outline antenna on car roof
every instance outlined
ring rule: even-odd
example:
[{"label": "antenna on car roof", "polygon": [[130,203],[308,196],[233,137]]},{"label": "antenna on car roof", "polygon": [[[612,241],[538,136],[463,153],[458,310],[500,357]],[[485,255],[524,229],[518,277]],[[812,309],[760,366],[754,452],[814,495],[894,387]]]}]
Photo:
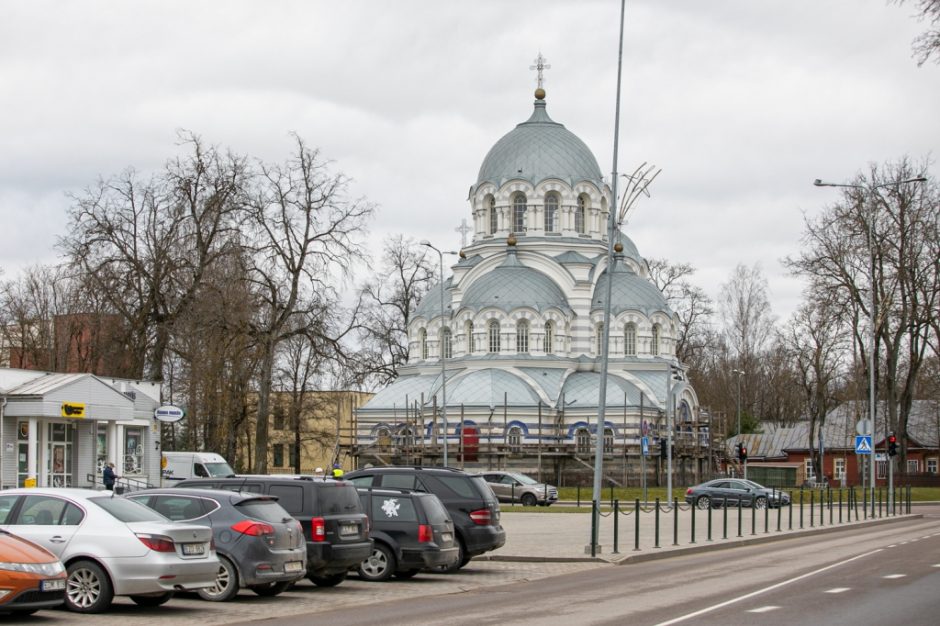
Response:
[{"label": "antenna on car roof", "polygon": [[244,476],[241,483],[238,488],[238,492],[241,493],[243,492],[243,489],[247,481],[248,476]]}]

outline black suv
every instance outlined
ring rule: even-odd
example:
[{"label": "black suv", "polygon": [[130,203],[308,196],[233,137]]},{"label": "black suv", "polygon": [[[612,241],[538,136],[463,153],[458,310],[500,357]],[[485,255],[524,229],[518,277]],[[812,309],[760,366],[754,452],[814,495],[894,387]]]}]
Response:
[{"label": "black suv", "polygon": [[448,571],[454,571],[465,565],[471,558],[503,546],[505,542],[505,531],[500,524],[500,511],[498,501],[481,476],[472,475],[457,469],[436,467],[387,466],[358,470],[344,474],[346,479],[360,488],[377,487],[427,492],[436,495],[444,504],[454,523],[460,557]]},{"label": "black suv", "polygon": [[398,578],[410,578],[423,569],[453,566],[460,556],[454,534],[454,525],[446,509],[436,495],[430,493],[368,488],[359,490],[360,499],[370,520],[370,534],[374,541],[372,554],[360,564],[358,571],[361,578],[371,581],[385,581],[394,573]]},{"label": "black suv", "polygon": [[304,477],[298,478],[271,476],[252,476],[248,477],[191,479],[182,481],[175,487],[221,489],[277,496],[279,504],[293,517],[300,522],[307,540],[307,579],[319,586],[335,586],[346,578],[348,570],[356,567],[371,554],[372,548],[367,517],[364,513],[355,487],[349,483],[330,479]]}]

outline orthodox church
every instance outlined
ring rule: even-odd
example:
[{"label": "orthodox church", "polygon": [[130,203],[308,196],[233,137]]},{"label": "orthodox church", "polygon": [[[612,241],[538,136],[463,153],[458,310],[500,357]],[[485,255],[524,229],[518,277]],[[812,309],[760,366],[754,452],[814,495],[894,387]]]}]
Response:
[{"label": "orthodox church", "polygon": [[[612,274],[609,363],[603,436],[605,477],[617,484],[633,483],[641,467],[654,472],[669,422],[675,415],[674,464],[691,479],[705,471],[710,437],[693,388],[681,381],[683,372],[676,358],[677,319],[660,290],[650,281],[648,265],[627,235],[619,232],[612,264],[608,265],[608,217],[614,201],[593,153],[581,139],[548,115],[545,90],[537,88],[531,115],[495,143],[484,158],[469,195],[473,234],[447,279],[431,288],[412,314],[408,326],[409,360],[395,381],[358,409],[348,450],[357,466],[395,464],[447,465],[469,469],[512,468],[548,477],[591,472],[598,412],[607,272]],[[674,413],[665,414],[671,398]]]}]

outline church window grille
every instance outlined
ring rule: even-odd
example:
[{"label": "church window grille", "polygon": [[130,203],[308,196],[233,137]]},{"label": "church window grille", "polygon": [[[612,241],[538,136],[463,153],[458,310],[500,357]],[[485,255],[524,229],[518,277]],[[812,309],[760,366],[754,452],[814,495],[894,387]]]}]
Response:
[{"label": "church window grille", "polygon": [[553,354],[554,334],[554,330],[552,322],[545,322],[544,343],[544,350],[546,354]]},{"label": "church window grille", "polygon": [[429,354],[428,350],[427,331],[424,329],[422,329],[419,334],[420,347],[421,353],[421,358],[425,360],[428,359]]},{"label": "church window grille", "polygon": [[517,194],[513,200],[513,230],[517,233],[524,233],[526,229],[525,226],[527,206],[525,194]]},{"label": "church window grille", "polygon": [[636,356],[636,325],[632,323],[628,323],[625,327],[624,334],[624,352],[625,356]]},{"label": "church window grille", "polygon": [[544,229],[547,232],[555,232],[558,230],[557,225],[558,203],[558,196],[553,193],[551,193],[546,196],[545,200]]},{"label": "church window grille", "polygon": [[590,453],[591,449],[590,444],[590,434],[587,428],[580,428],[575,432],[576,453],[581,454],[585,454]]},{"label": "church window grille", "polygon": [[488,333],[489,353],[500,353],[500,331],[499,322],[494,320],[489,323],[488,328]]},{"label": "church window grille", "polygon": [[489,224],[489,234],[494,234],[498,229],[498,214],[496,208],[495,199],[491,196],[489,200],[488,214]]},{"label": "church window grille", "polygon": [[577,233],[582,234],[585,232],[586,201],[583,195],[578,197],[578,205],[575,212],[575,229]]},{"label": "church window grille", "polygon": [[450,328],[444,328],[442,335],[443,358],[448,359],[452,358],[452,341],[451,332]]},{"label": "church window grille", "polygon": [[511,452],[517,453],[521,451],[522,435],[522,430],[519,426],[514,426],[509,429],[507,436],[507,444]]},{"label": "church window grille", "polygon": [[602,354],[603,340],[603,329],[604,331],[603,323],[599,323],[596,328],[595,347],[595,352],[598,357]]},{"label": "church window grille", "polygon": [[521,353],[525,353],[529,352],[529,323],[525,320],[521,320],[517,323],[516,332],[517,352]]},{"label": "church window grille", "polygon": [[659,324],[654,324],[652,328],[651,353],[654,357],[655,356],[659,355],[660,345],[659,347],[660,333],[660,328]]},{"label": "church window grille", "polygon": [[472,354],[475,350],[474,325],[472,321],[466,323],[467,349],[468,354]]},{"label": "church window grille", "polygon": [[612,454],[614,450],[614,434],[612,428],[604,428],[604,452],[607,454]]}]

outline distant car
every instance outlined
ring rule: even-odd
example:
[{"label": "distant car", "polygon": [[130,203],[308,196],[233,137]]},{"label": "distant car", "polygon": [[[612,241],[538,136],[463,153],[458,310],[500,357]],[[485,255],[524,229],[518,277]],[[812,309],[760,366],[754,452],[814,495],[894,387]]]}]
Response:
[{"label": "distant car", "polygon": [[684,500],[700,509],[725,506],[730,507],[736,507],[740,501],[741,506],[759,509],[790,505],[790,496],[786,492],[764,487],[752,481],[741,479],[716,479],[688,488]]},{"label": "distant car", "polygon": [[356,567],[372,553],[368,519],[363,511],[355,486],[342,480],[305,477],[276,476],[243,476],[235,478],[195,479],[182,481],[177,488],[219,489],[277,496],[279,504],[295,519],[300,522],[307,542],[306,577],[317,586],[328,587],[340,584],[346,577],[349,570]]},{"label": "distant car", "polygon": [[518,472],[498,471],[488,471],[481,474],[500,502],[519,503],[525,506],[548,506],[558,501],[557,487],[542,483],[526,475]]},{"label": "distant car", "polygon": [[38,545],[4,531],[0,531],[0,614],[11,614],[19,616],[29,615],[41,609],[53,608],[61,605],[64,600],[67,577],[65,567],[57,557]]},{"label": "distant car", "polygon": [[454,533],[454,525],[446,509],[437,496],[429,493],[384,489],[359,489],[359,497],[370,520],[371,536],[374,540],[373,553],[358,566],[359,577],[369,581],[383,581],[394,575],[399,578],[411,578],[423,569],[452,566],[460,557]]},{"label": "distant car", "polygon": [[68,577],[65,599],[66,608],[81,613],[97,613],[108,609],[115,595],[128,596],[140,606],[157,606],[169,600],[175,591],[194,591],[215,585],[219,562],[212,547],[212,531],[204,526],[174,523],[142,504],[108,492],[67,488],[22,488],[3,491],[0,495],[0,528],[21,536],[53,553],[66,565]]},{"label": "distant car", "polygon": [[359,487],[376,487],[422,491],[435,494],[445,506],[454,524],[460,558],[445,571],[455,571],[468,563],[472,557],[497,549],[505,544],[505,531],[500,523],[500,511],[498,501],[481,476],[475,475],[453,468],[410,466],[384,466],[358,470],[344,474],[347,481]]},{"label": "distant car", "polygon": [[171,520],[206,526],[212,529],[216,548],[220,563],[216,585],[198,592],[203,599],[213,601],[227,601],[234,598],[242,586],[261,596],[276,596],[306,574],[306,544],[301,525],[280,506],[275,497],[246,492],[170,488],[145,490],[132,493],[126,497],[144,504]]}]

